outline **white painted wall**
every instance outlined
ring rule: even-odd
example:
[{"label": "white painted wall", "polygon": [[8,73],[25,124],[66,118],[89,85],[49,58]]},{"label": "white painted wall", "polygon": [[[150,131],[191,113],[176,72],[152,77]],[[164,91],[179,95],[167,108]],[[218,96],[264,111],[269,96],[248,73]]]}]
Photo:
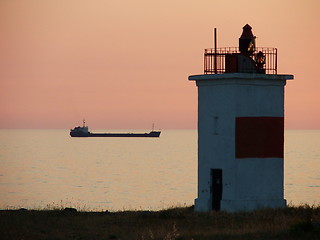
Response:
[{"label": "white painted wall", "polygon": [[287,204],[283,197],[283,178],[283,158],[261,158],[235,159],[235,121],[236,117],[252,117],[256,116],[279,117],[284,117],[284,88],[287,79],[293,79],[293,75],[277,75],[238,73],[226,73],[224,74],[202,75],[189,76],[189,80],[195,80],[198,87],[198,197],[195,201],[195,211],[210,211],[212,208],[211,189],[211,182],[210,169],[215,168],[222,169],[223,173],[223,192],[221,204],[221,210],[232,212],[242,210],[252,210],[261,207],[283,207]]}]

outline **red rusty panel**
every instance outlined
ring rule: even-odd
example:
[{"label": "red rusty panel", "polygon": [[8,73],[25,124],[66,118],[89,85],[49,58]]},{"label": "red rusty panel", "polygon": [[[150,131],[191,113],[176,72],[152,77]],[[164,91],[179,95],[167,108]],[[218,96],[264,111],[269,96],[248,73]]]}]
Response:
[{"label": "red rusty panel", "polygon": [[283,158],[284,131],[284,117],[237,117],[236,120],[236,158]]}]

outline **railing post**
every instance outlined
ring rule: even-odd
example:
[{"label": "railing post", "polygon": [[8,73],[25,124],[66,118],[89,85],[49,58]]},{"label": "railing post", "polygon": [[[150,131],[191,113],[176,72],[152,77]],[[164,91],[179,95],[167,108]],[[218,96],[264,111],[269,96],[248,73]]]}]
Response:
[{"label": "railing post", "polygon": [[217,73],[217,39],[216,32],[216,28],[214,28],[214,71],[216,75]]},{"label": "railing post", "polygon": [[275,48],[275,74],[277,74],[277,48]]},{"label": "railing post", "polygon": [[204,74],[206,74],[206,51],[207,51],[205,48],[204,53]]}]

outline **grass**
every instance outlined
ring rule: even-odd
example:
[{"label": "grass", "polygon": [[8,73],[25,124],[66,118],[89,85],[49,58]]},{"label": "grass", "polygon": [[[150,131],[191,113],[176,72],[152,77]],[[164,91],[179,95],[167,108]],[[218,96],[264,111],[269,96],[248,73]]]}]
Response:
[{"label": "grass", "polygon": [[220,240],[237,239],[255,240],[288,239],[320,239],[320,206],[310,206],[306,205],[298,207],[289,207],[282,209],[264,209],[251,212],[228,213],[224,212],[194,213],[193,207],[173,208],[160,211],[133,211],[111,212],[83,212],[70,208],[54,210],[0,210],[0,229],[1,239],[23,239],[27,240],[46,239],[84,239],[97,240],[122,239],[147,240],[151,239],[172,240],[204,240],[211,239]]}]

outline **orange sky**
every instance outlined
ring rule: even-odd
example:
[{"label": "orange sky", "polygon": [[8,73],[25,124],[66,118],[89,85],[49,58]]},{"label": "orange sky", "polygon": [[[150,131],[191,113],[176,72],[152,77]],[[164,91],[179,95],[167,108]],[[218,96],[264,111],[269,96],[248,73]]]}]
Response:
[{"label": "orange sky", "polygon": [[1,128],[57,128],[66,129],[79,125],[84,116],[92,129],[143,129],[150,128],[153,122],[161,129],[176,128],[196,128],[197,118],[197,89],[194,82],[188,81],[188,75],[203,73],[203,50],[212,46],[212,32],[214,27],[218,27],[218,47],[237,46],[244,25],[248,23],[253,27],[253,32],[257,37],[257,47],[278,47],[278,73],[294,74],[295,80],[287,82],[285,112],[287,129],[320,129],[320,43],[319,18],[320,0],[272,0],[268,1],[230,0],[219,1],[209,0],[121,0],[0,0],[0,94]]}]

